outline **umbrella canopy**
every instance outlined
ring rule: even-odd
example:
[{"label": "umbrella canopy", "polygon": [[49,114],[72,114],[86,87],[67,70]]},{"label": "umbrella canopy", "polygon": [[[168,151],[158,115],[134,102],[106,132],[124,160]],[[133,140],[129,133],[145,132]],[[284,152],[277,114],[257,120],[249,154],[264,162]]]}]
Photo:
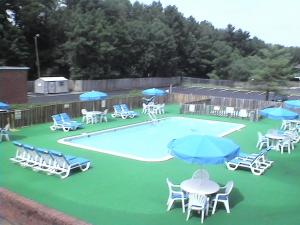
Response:
[{"label": "umbrella canopy", "polygon": [[240,147],[232,141],[232,140],[220,137],[205,135],[189,135],[181,138],[175,139],[168,143],[168,147],[170,150],[171,155],[190,163],[201,164],[220,164],[230,160],[239,155]]},{"label": "umbrella canopy", "polygon": [[93,101],[102,100],[106,99],[108,95],[106,93],[97,91],[89,91],[91,92],[87,92],[80,95],[80,100],[83,101]]},{"label": "umbrella canopy", "polygon": [[284,102],[287,107],[292,108],[300,108],[300,100],[289,100]]},{"label": "umbrella canopy", "polygon": [[6,104],[7,103],[0,102],[0,110],[6,110],[10,109],[10,105]]},{"label": "umbrella canopy", "polygon": [[149,96],[162,96],[166,95],[166,92],[163,90],[155,88],[150,88],[152,89],[146,89],[142,91],[143,94]]},{"label": "umbrella canopy", "polygon": [[298,118],[298,114],[296,113],[283,108],[267,108],[259,111],[260,115],[261,115],[268,118],[276,120],[290,120]]}]

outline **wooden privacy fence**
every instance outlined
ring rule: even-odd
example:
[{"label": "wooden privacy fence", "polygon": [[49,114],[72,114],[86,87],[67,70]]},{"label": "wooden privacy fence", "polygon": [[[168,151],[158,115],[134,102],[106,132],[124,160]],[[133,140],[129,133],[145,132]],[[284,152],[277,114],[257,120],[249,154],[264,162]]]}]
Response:
[{"label": "wooden privacy fence", "polygon": [[257,121],[259,118],[258,109],[250,109],[240,108],[228,106],[222,106],[212,105],[204,103],[198,103],[198,104],[194,102],[195,103],[186,103],[181,105],[181,107],[180,112],[184,114],[197,114],[212,115],[225,117],[238,118],[248,119],[252,121]]},{"label": "wooden privacy fence", "polygon": [[279,106],[283,103],[274,102],[272,101],[268,101],[249,99],[244,99],[234,98],[224,97],[208,96],[204,96],[189,94],[185,94],[175,93],[177,94],[172,94],[170,97],[170,102],[183,103],[184,103],[194,102],[206,99],[210,99],[210,105],[228,106],[240,108],[251,109],[261,109],[274,106]]},{"label": "wooden privacy fence", "polygon": [[[77,117],[81,116],[81,109],[85,108],[90,111],[94,109],[97,110],[102,110],[107,107],[111,111],[113,105],[123,103],[128,104],[129,108],[141,108],[143,100],[141,96],[136,96],[132,97],[121,97],[109,99],[104,101],[84,102],[73,102],[69,103],[40,106],[34,108],[21,110],[17,110],[9,112],[0,112],[0,127],[4,127],[8,120],[12,128],[18,127],[29,126],[35,124],[50,122],[52,121],[51,115],[67,112],[72,117]],[[180,103],[180,104],[210,99],[210,105],[218,105],[222,107],[231,106],[240,109],[254,110],[273,106],[277,106],[281,103],[248,99],[239,99],[223,97],[208,96],[174,93],[169,95],[156,98],[157,103]],[[197,113],[204,113],[200,109]]]},{"label": "wooden privacy fence", "polygon": [[[128,105],[130,109],[134,108],[138,108],[142,107],[142,103],[143,101],[141,96],[137,96],[133,97],[129,97],[117,98],[108,99],[104,101],[84,102],[74,102],[59,104],[40,106],[34,108],[21,110],[17,110],[9,112],[0,112],[0,127],[4,127],[6,123],[9,122],[12,128],[19,127],[28,126],[36,124],[44,123],[53,121],[51,115],[58,114],[64,112],[69,114],[72,117],[77,117],[81,116],[81,109],[85,108],[89,111],[94,110],[103,110],[107,108],[112,111],[113,105],[118,104],[124,103]],[[157,103],[169,103],[168,96],[163,96],[155,98]]]}]

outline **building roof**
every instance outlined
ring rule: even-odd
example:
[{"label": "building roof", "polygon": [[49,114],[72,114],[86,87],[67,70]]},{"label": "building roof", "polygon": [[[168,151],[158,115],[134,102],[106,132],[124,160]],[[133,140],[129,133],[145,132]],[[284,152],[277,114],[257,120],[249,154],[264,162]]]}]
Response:
[{"label": "building roof", "polygon": [[67,79],[63,77],[41,77],[38,79],[45,81],[66,81]]},{"label": "building roof", "polygon": [[28,70],[31,68],[27,67],[19,67],[5,66],[0,66],[0,70]]}]

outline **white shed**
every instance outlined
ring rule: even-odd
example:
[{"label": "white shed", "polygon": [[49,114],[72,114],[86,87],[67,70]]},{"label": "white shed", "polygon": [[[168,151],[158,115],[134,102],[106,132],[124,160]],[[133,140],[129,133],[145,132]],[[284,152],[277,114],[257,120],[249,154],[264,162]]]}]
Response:
[{"label": "white shed", "polygon": [[68,81],[69,80],[63,77],[41,77],[36,80],[35,79],[34,88],[34,92],[36,93],[47,94],[62,93],[69,92]]}]

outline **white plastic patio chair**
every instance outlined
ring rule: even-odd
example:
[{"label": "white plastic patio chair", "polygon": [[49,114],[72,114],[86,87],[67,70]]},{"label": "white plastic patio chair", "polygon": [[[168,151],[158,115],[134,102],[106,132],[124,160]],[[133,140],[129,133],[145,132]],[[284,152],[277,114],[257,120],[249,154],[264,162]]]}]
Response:
[{"label": "white plastic patio chair", "polygon": [[173,184],[167,177],[166,181],[168,186],[169,192],[169,194],[167,202],[167,211],[169,211],[176,200],[177,201],[181,201],[183,213],[185,212],[185,201],[188,197],[186,193],[185,193],[181,190],[180,185],[177,185]]},{"label": "white plastic patio chair", "polygon": [[83,117],[82,118],[82,122],[85,122],[87,118],[86,119],[87,111],[86,109],[81,109],[81,113]]},{"label": "white plastic patio chair", "polygon": [[232,117],[236,114],[235,113],[234,107],[227,107],[226,106],[225,111],[226,116]]},{"label": "white plastic patio chair", "polygon": [[229,200],[229,196],[233,188],[234,184],[234,182],[233,181],[229,181],[225,186],[220,188],[220,190],[212,200],[213,206],[212,214],[214,214],[216,210],[217,204],[218,202],[222,202],[224,205],[226,209],[227,213],[230,213]]},{"label": "white plastic patio chair", "polygon": [[282,120],[282,123],[280,129],[283,130],[290,130],[291,126],[291,121],[289,120]]},{"label": "white plastic patio chair", "polygon": [[288,137],[284,138],[285,139],[279,141],[278,144],[277,144],[281,152],[281,154],[283,154],[285,149],[287,150],[289,154],[291,153],[291,149],[293,149],[293,145],[292,141],[290,137]]},{"label": "white plastic patio chair", "polygon": [[149,110],[149,106],[147,104],[143,103],[143,108],[142,112],[143,114],[147,114]]},{"label": "white plastic patio chair", "polygon": [[10,140],[9,135],[10,125],[9,123],[2,129],[0,129],[0,143],[5,137],[6,141],[9,141]]},{"label": "white plastic patio chair", "polygon": [[197,179],[208,180],[209,178],[209,174],[207,170],[203,169],[199,169],[195,171],[192,176],[193,179]]},{"label": "white plastic patio chair", "polygon": [[213,109],[212,113],[216,115],[220,115],[221,109],[220,111],[220,106],[214,106]]},{"label": "white plastic patio chair", "polygon": [[246,109],[240,109],[238,115],[240,118],[247,118],[248,117],[248,113]]},{"label": "white plastic patio chair", "polygon": [[261,132],[258,132],[258,140],[256,146],[258,148],[261,150],[263,147],[269,147],[269,139],[267,137],[263,136]]},{"label": "white plastic patio chair", "polygon": [[108,121],[107,117],[108,109],[105,109],[100,115],[100,122],[104,122],[103,121],[107,122]]},{"label": "white plastic patio chair", "polygon": [[203,195],[195,194],[196,193],[191,193],[189,196],[189,198],[187,210],[187,216],[186,220],[188,220],[190,216],[192,210],[201,211],[201,223],[203,223],[204,219],[204,214],[205,212],[206,216],[208,215],[209,205],[209,199],[207,196]]}]

